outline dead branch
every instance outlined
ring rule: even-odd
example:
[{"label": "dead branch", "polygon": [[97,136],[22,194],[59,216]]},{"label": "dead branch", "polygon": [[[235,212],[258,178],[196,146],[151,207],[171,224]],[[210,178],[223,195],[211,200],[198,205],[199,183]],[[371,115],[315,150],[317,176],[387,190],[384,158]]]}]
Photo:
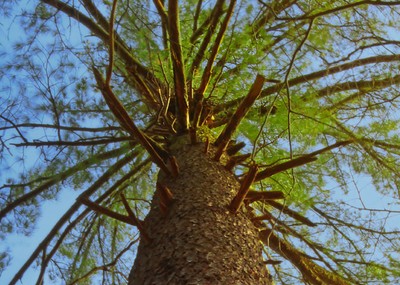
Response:
[{"label": "dead branch", "polygon": [[236,165],[241,163],[250,157],[251,157],[251,154],[242,154],[244,155],[239,155],[230,157],[226,165],[225,166],[226,169],[230,171],[231,170],[232,170]]},{"label": "dead branch", "polygon": [[[193,128],[197,128],[199,125],[199,121],[200,121],[203,108],[203,100],[201,99],[196,103],[196,107],[195,105],[194,110],[192,122],[192,126]],[[197,98],[195,98],[194,101],[195,103],[197,100]],[[197,97],[196,95],[195,97]]]},{"label": "dead branch", "polygon": [[229,145],[231,144],[228,144],[226,152],[229,156],[235,155],[238,152],[244,147],[245,147],[245,143],[244,142],[240,142],[240,143]]},{"label": "dead branch", "polygon": [[170,189],[166,186],[161,184],[162,183],[157,182],[156,187],[157,192],[159,193],[160,205],[164,205],[165,206],[165,210],[167,210],[173,199],[173,195]]},{"label": "dead branch", "polygon": [[190,140],[192,145],[196,144],[197,143],[197,139],[196,130],[194,127],[190,127],[189,130]]},{"label": "dead branch", "polygon": [[259,191],[249,190],[245,198],[246,202],[251,203],[257,201],[269,200],[284,199],[284,195],[283,192],[279,191]]},{"label": "dead branch", "polygon": [[93,71],[98,85],[105,100],[110,109],[120,123],[122,127],[134,137],[138,139],[139,143],[146,149],[153,160],[167,175],[171,174],[167,166],[162,158],[165,151],[161,154],[159,150],[163,148],[157,144],[149,137],[138,128],[131,118],[122,104],[118,99],[109,86],[106,85],[99,71],[93,66]]},{"label": "dead branch", "polygon": [[207,136],[206,138],[204,151],[207,155],[208,154],[210,143],[209,137]]},{"label": "dead branch", "polygon": [[248,172],[241,183],[239,190],[237,194],[233,199],[229,207],[232,212],[236,213],[242,204],[250,188],[250,185],[253,183],[256,176],[258,170],[258,166],[256,164],[252,164],[254,165],[251,165]]},{"label": "dead branch", "polygon": [[178,164],[175,156],[171,156],[170,158],[169,156],[170,167],[171,165],[172,173],[173,177],[177,177],[178,176],[180,171],[179,170],[179,166]]}]

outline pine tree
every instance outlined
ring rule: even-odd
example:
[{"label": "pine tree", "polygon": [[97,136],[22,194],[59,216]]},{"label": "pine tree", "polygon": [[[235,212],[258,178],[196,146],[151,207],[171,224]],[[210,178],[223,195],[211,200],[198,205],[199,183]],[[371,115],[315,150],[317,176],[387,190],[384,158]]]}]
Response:
[{"label": "pine tree", "polygon": [[[400,279],[398,214],[400,177],[399,172],[400,146],[398,109],[400,46],[398,38],[400,1],[191,1],[149,1],[35,0],[37,1],[2,1],[3,26],[11,27],[8,34],[14,46],[3,45],[4,62],[1,69],[0,127],[1,165],[0,212],[2,239],[14,233],[29,235],[33,232],[44,202],[57,199],[64,192],[77,197],[10,282],[16,285],[28,269],[38,264],[37,285],[49,280],[69,284],[168,284],[396,284]],[[6,252],[1,255],[1,270],[5,269],[11,257]]]}]

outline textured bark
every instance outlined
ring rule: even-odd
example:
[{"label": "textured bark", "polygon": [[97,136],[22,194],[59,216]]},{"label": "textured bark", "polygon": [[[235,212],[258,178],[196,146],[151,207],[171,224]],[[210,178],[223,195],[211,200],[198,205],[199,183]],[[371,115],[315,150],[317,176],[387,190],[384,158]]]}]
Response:
[{"label": "textured bark", "polygon": [[258,231],[251,222],[243,207],[235,214],[229,212],[228,207],[240,186],[233,174],[226,170],[221,163],[213,160],[214,149],[210,147],[209,153],[205,154],[204,143],[193,145],[185,145],[180,147],[173,153],[176,157],[180,171],[179,175],[176,179],[159,174],[159,183],[169,188],[174,196],[166,214],[160,210],[158,194],[154,196],[151,209],[145,220],[146,231],[149,235],[150,242],[142,241],[139,246],[136,260],[129,278],[129,285],[164,284],[244,284],[272,284],[267,268],[263,262],[261,245],[258,236]]}]

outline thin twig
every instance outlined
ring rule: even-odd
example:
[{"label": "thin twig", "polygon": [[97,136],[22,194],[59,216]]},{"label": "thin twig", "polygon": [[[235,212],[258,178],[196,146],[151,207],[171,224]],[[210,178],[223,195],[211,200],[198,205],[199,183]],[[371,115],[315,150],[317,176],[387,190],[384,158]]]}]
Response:
[{"label": "thin twig", "polygon": [[143,222],[139,219],[136,216],[130,207],[128,202],[125,197],[123,193],[120,194],[124,206],[126,211],[127,211],[128,215],[136,226],[141,234],[144,240],[148,242],[151,240],[145,230]]},{"label": "thin twig", "polygon": [[286,73],[284,81],[286,90],[287,100],[287,104],[288,111],[287,115],[288,133],[289,149],[290,159],[294,158],[293,157],[292,141],[291,132],[291,100],[290,93],[289,76],[292,69],[297,56],[310,34],[313,24],[314,19],[312,19],[309,24],[309,26],[304,37],[294,52],[290,62],[289,65],[288,69]]}]

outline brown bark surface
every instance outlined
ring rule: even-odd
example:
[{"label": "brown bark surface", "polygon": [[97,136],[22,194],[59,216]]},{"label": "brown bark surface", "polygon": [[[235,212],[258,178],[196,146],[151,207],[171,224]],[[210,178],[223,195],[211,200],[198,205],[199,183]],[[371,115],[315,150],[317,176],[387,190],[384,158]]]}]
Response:
[{"label": "brown bark surface", "polygon": [[139,246],[135,263],[130,274],[129,285],[168,284],[220,284],[235,285],[272,284],[267,268],[263,262],[261,245],[258,236],[258,231],[252,223],[242,207],[235,215],[229,211],[228,207],[240,186],[234,175],[225,169],[221,163],[213,160],[214,149],[210,148],[209,153],[205,155],[204,148],[204,143],[194,145],[186,145],[181,147],[175,153],[180,171],[178,178],[167,177],[161,174],[158,182],[170,189],[173,195],[173,202],[169,205],[167,214],[162,213],[157,193],[153,200],[151,209],[144,222],[151,242],[141,241]]}]

